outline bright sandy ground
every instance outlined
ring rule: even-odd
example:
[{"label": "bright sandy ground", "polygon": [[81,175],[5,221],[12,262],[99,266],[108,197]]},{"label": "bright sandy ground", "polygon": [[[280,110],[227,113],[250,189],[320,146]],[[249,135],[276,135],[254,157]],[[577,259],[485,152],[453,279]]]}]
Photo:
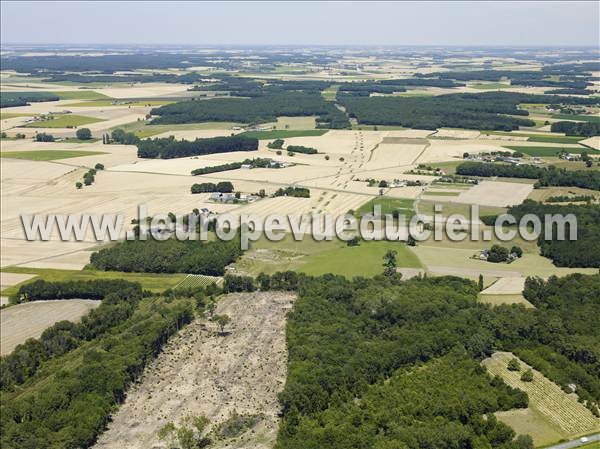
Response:
[{"label": "bright sandy ground", "polygon": [[233,319],[224,336],[218,335],[215,324],[204,320],[195,321],[178,333],[166,346],[158,358],[147,367],[140,382],[131,389],[125,402],[116,413],[106,432],[101,435],[95,448],[144,449],[151,447],[165,447],[157,438],[157,431],[168,422],[178,423],[186,415],[203,415],[209,418],[212,426],[222,423],[235,411],[240,414],[263,414],[262,418],[256,427],[235,440],[215,441],[215,448],[265,449],[273,446],[277,434],[279,406],[277,395],[282,389],[286,378],[287,356],[285,341],[286,314],[291,309],[294,298],[290,293],[267,292],[229,295],[218,301],[216,314],[228,314]]},{"label": "bright sandy ground", "polygon": [[0,310],[0,355],[8,354],[19,344],[23,343],[29,338],[38,338],[45,329],[57,322],[63,320],[76,321],[92,309],[100,305],[100,301],[76,299],[63,300],[36,301],[13,306]]},{"label": "bright sandy ground", "polygon": [[[468,204],[474,204],[501,207],[516,205],[521,204],[529,195],[533,189],[533,185],[531,184],[494,181],[483,181],[468,190],[462,192],[456,197],[449,196],[439,197],[443,201],[454,202]],[[438,197],[434,196],[428,196],[428,199],[436,199]]]},{"label": "bright sandy ground", "polygon": [[600,136],[595,136],[584,140],[580,141],[580,143],[587,146],[597,150],[600,150]]},{"label": "bright sandy ground", "polygon": [[504,277],[501,278],[489,287],[482,291],[480,294],[490,294],[494,295],[501,294],[519,294],[523,292],[525,281],[525,277]]}]

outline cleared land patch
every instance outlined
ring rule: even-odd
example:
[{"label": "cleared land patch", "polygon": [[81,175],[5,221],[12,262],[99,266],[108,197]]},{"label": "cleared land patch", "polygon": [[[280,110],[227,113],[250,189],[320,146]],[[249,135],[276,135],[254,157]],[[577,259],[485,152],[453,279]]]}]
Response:
[{"label": "cleared land patch", "polygon": [[186,327],[166,345],[161,355],[147,367],[140,382],[129,393],[125,402],[114,416],[107,431],[100,437],[96,448],[150,448],[159,444],[156,432],[168,422],[176,422],[187,414],[207,416],[213,427],[226,421],[235,410],[238,414],[260,415],[260,421],[251,429],[234,440],[216,440],[213,448],[246,448],[265,449],[273,446],[277,435],[279,406],[277,395],[282,388],[286,378],[287,355],[285,343],[285,316],[292,306],[294,298],[293,294],[277,292],[228,295],[217,302],[216,315],[228,314],[232,320],[225,335],[217,335],[217,324],[203,320],[197,320]]},{"label": "cleared land patch", "polygon": [[[593,432],[600,430],[600,419],[594,417],[591,411],[578,402],[576,394],[567,394],[557,385],[548,379],[541,373],[533,369],[533,382],[525,382],[521,380],[522,372],[532,368],[520,360],[521,371],[511,371],[507,369],[507,364],[515,356],[508,352],[496,352],[489,358],[485,359],[482,363],[492,375],[498,375],[510,386],[526,392],[529,397],[529,408],[537,412],[556,430],[566,437],[572,437]],[[511,424],[516,425],[515,430],[519,433],[529,433],[526,422],[515,421]]]},{"label": "cleared land patch", "polygon": [[72,321],[78,320],[90,310],[100,305],[100,301],[78,299],[60,300],[38,301],[20,304],[0,310],[0,331],[1,335],[0,346],[0,355],[8,354],[19,344],[23,343],[30,338],[38,338],[44,330],[59,321],[65,320]]}]

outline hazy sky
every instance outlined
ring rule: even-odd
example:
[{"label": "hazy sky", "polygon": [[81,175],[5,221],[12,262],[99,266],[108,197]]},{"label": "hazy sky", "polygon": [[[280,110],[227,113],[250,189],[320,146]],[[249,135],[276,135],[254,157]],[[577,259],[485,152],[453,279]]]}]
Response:
[{"label": "hazy sky", "polygon": [[600,1],[582,2],[414,2],[223,2],[205,3],[183,2],[23,2],[1,1],[1,43],[121,43],[210,45],[215,44],[326,44],[448,45],[600,45]]}]

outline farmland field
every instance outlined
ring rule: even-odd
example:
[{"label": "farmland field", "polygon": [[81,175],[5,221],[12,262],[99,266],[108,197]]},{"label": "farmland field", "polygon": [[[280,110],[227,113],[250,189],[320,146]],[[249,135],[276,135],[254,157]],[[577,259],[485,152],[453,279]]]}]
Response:
[{"label": "farmland field", "polygon": [[553,147],[524,146],[519,146],[505,145],[504,147],[514,151],[520,152],[533,157],[545,157],[556,156],[560,153],[563,152],[575,154],[580,154],[583,152],[594,154],[595,152],[594,150],[584,147],[561,147],[557,146]]},{"label": "farmland field", "polygon": [[[513,388],[518,388],[526,392],[529,397],[529,407],[537,413],[564,437],[575,437],[579,435],[600,431],[600,419],[595,417],[590,411],[577,401],[576,394],[567,394],[557,385],[549,380],[538,371],[533,370],[533,382],[523,382],[520,378],[522,373],[518,371],[509,371],[506,366],[514,356],[510,353],[502,352],[496,352],[490,358],[485,359],[482,363],[492,375],[498,375]],[[511,423],[521,433],[528,433],[527,422],[515,420]],[[521,371],[532,368],[520,360]],[[546,444],[551,441],[543,441],[538,440],[538,444]]]},{"label": "farmland field", "polygon": [[103,152],[91,151],[63,150],[36,150],[34,151],[6,151],[0,152],[0,157],[5,158],[11,158],[38,161],[45,161],[58,160],[62,159],[103,154],[108,154]]},{"label": "farmland field", "polygon": [[9,353],[19,344],[23,343],[29,338],[38,338],[44,330],[57,322],[62,320],[77,321],[88,312],[99,305],[100,301],[77,299],[63,300],[35,301],[12,306],[0,311],[1,347],[0,354],[5,355]]},{"label": "farmland field", "polygon": [[83,116],[72,114],[62,114],[53,116],[51,119],[46,119],[26,124],[25,127],[30,128],[63,128],[76,127],[93,123],[101,122],[104,120],[91,117]]}]

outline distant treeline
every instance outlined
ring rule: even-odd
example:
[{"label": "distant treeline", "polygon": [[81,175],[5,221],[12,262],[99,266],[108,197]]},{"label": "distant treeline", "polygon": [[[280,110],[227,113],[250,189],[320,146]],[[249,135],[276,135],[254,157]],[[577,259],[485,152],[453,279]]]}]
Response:
[{"label": "distant treeline", "polygon": [[172,238],[165,241],[158,241],[149,236],[147,240],[134,240],[122,242],[94,253],[93,253],[90,260],[93,267],[107,271],[142,272],[159,273],[176,273],[199,274],[219,276],[224,274],[225,267],[236,260],[242,253],[239,242],[235,239],[230,241],[217,241],[203,242],[196,240],[179,240]]},{"label": "distant treeline", "polygon": [[594,170],[568,170],[551,166],[546,168],[527,164],[519,165],[514,165],[495,163],[469,162],[460,163],[456,169],[456,173],[460,175],[490,177],[494,176],[518,178],[537,179],[536,186],[557,186],[586,188],[596,190],[600,190],[600,171]]},{"label": "distant treeline", "polygon": [[317,126],[324,128],[346,128],[350,126],[346,115],[340,111],[330,102],[325,101],[319,92],[301,92],[287,91],[260,96],[251,99],[231,98],[217,98],[206,101],[185,101],[162,106],[151,111],[152,115],[159,115],[151,122],[157,124],[168,124],[193,123],[211,121],[228,121],[246,123],[258,123],[274,121],[280,116],[318,116]]},{"label": "distant treeline", "polygon": [[585,89],[586,88],[563,88],[559,89],[556,89],[545,91],[544,90],[544,94],[557,94],[578,95],[590,95],[594,93],[594,91]]},{"label": "distant treeline", "polygon": [[156,158],[167,159],[221,153],[239,151],[254,151],[258,149],[258,139],[239,136],[234,136],[207,138],[199,138],[193,141],[177,140],[172,136],[165,138],[158,138],[141,140],[137,142],[138,152],[138,157],[143,158]]},{"label": "distant treeline", "polygon": [[[550,79],[550,76],[558,73],[551,71],[517,71],[495,70],[480,70],[478,71],[458,71],[440,72],[425,74],[417,74],[416,76],[423,78],[428,78],[435,77],[441,79],[445,79],[465,81],[499,81],[505,78],[510,79],[512,85],[528,86],[535,87],[553,87],[564,88],[583,89],[591,84],[586,79],[573,76],[566,78],[560,78],[558,81],[554,79]],[[581,72],[577,75],[588,76],[592,76],[590,72]]]},{"label": "distant treeline", "polygon": [[191,190],[192,194],[217,192],[222,193],[229,193],[233,192],[234,188],[233,184],[227,180],[223,182],[213,183],[209,182],[205,183],[196,183],[192,185]]},{"label": "distant treeline", "polygon": [[95,83],[156,83],[160,82],[167,83],[175,83],[190,84],[199,82],[207,76],[195,73],[181,74],[183,75],[153,73],[146,75],[105,75],[91,74],[87,75],[75,74],[61,74],[53,75],[41,81],[46,82],[71,82],[80,84]]},{"label": "distant treeline", "polygon": [[32,102],[58,101],[60,99],[56,94],[43,92],[4,92],[0,92],[0,108],[20,106],[25,106]]},{"label": "distant treeline", "polygon": [[[518,223],[525,214],[533,214],[539,217],[542,223],[542,231],[537,242],[543,256],[550,258],[555,265],[563,267],[583,267],[596,268],[600,267],[600,225],[600,207],[593,205],[552,205],[540,203],[531,200],[527,200],[520,205],[510,207],[507,213],[514,216]],[[568,240],[569,230],[567,225],[565,240],[556,240],[556,229],[553,230],[553,237],[550,241],[545,239],[545,222],[544,217],[548,214],[552,215],[557,214],[565,215],[572,214],[577,218],[577,241]]]},{"label": "distant treeline", "polygon": [[551,131],[564,133],[567,135],[589,137],[596,136],[600,135],[600,122],[581,122],[563,121],[551,123]]},{"label": "distant treeline", "polygon": [[96,279],[94,280],[86,280],[59,282],[50,282],[42,280],[36,280],[20,287],[16,295],[10,301],[16,303],[34,301],[56,299],[85,299],[100,300],[110,293],[129,289],[133,289],[141,291],[139,284],[134,283],[120,279]]},{"label": "distant treeline", "polygon": [[547,103],[592,105],[600,102],[593,98],[534,95],[504,92],[486,92],[474,94],[453,94],[425,97],[358,97],[350,95],[338,94],[338,102],[347,108],[348,113],[362,124],[377,125],[398,125],[410,128],[429,129],[436,129],[440,127],[452,127],[483,130],[497,130],[510,131],[522,126],[535,126],[534,121],[527,118],[528,112],[517,107],[521,103]]}]

